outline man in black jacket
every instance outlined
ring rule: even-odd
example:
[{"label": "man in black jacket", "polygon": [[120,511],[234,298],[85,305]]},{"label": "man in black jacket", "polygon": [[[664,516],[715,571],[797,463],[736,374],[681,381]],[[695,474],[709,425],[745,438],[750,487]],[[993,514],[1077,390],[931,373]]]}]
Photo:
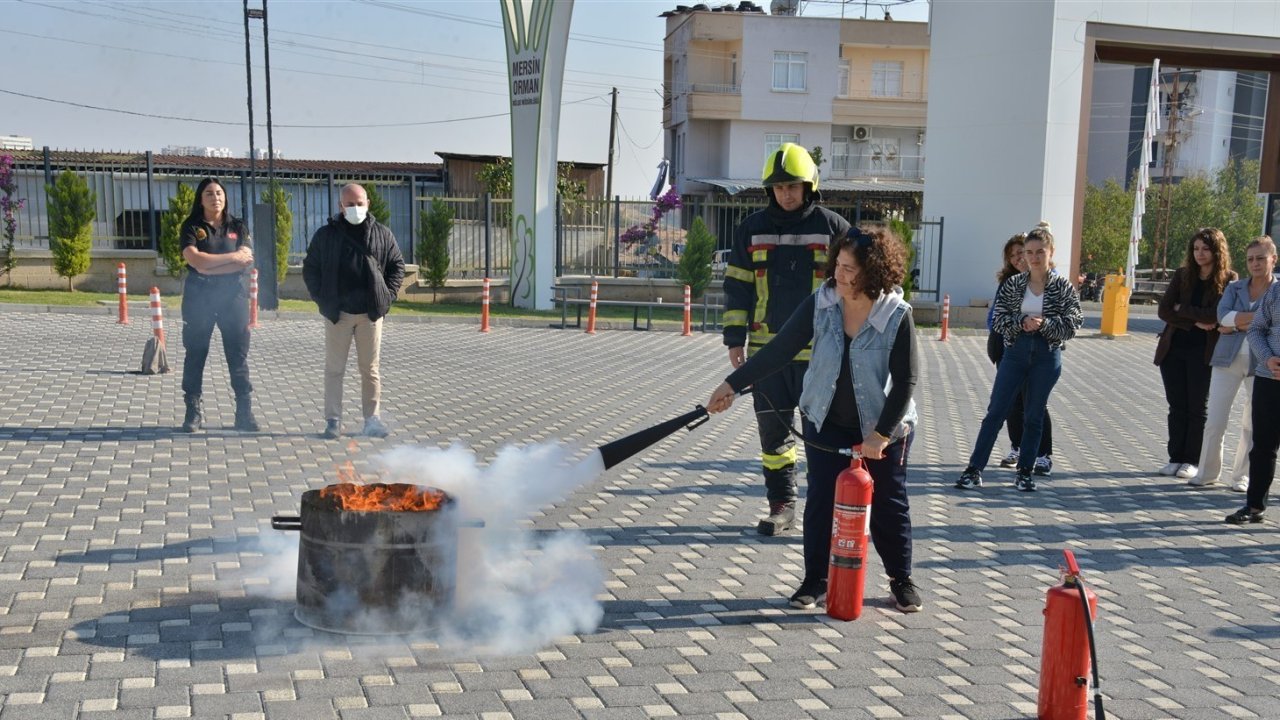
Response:
[{"label": "man in black jacket", "polygon": [[[829,243],[849,230],[850,224],[835,213],[820,206],[818,169],[805,147],[786,142],[767,157],[761,178],[770,202],[766,208],[750,215],[736,228],[723,283],[726,300],[723,337],[730,363],[736,369],[774,337],[798,306],[823,282]],[[784,534],[795,522],[797,490],[795,444],[789,431],[799,399],[810,352],[807,347],[780,371],[755,383],[753,393],[769,511],[757,525],[758,534],[773,536]]]},{"label": "man in black jacket", "polygon": [[382,320],[397,296],[404,277],[404,260],[392,232],[368,213],[368,198],[365,189],[356,183],[342,187],[340,198],[341,213],[315,232],[303,263],[304,279],[310,295],[326,320],[325,396],[324,409],[326,423],[324,438],[337,438],[342,434],[341,415],[343,379],[351,342],[355,340],[358,364],[362,379],[362,406],[365,435],[384,438],[390,431],[380,417],[380,347]]}]

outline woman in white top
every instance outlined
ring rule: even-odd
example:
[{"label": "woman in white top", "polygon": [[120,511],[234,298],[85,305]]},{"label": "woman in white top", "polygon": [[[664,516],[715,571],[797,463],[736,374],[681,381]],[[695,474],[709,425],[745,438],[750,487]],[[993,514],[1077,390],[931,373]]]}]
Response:
[{"label": "woman in white top", "polygon": [[[1259,302],[1274,281],[1273,273],[1277,258],[1275,244],[1269,236],[1261,236],[1246,247],[1247,276],[1228,285],[1217,307],[1219,338],[1210,361],[1212,367],[1206,421],[1200,456],[1201,462],[1197,475],[1188,481],[1195,486],[1211,485],[1217,482],[1221,473],[1225,430],[1240,387],[1253,375],[1256,364],[1245,336]],[[1243,414],[1242,432],[1237,446],[1231,478],[1231,490],[1244,493],[1248,487],[1248,456],[1251,446],[1251,394],[1247,389],[1241,402]]]}]

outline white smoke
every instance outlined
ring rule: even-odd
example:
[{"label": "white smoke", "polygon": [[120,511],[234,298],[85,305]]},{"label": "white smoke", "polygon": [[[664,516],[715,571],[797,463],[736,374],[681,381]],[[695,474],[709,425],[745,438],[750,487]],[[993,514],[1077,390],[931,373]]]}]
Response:
[{"label": "white smoke", "polygon": [[574,463],[569,448],[557,443],[503,448],[487,468],[480,467],[472,451],[457,444],[447,449],[399,447],[376,459],[384,482],[405,482],[439,488],[455,499],[459,523],[454,603],[435,623],[439,645],[504,653],[525,652],[545,645],[557,637],[595,631],[604,614],[597,597],[603,589],[603,574],[584,534],[557,530],[538,539],[528,523],[533,513],[568,496],[571,492],[595,480],[605,470],[598,452]]}]

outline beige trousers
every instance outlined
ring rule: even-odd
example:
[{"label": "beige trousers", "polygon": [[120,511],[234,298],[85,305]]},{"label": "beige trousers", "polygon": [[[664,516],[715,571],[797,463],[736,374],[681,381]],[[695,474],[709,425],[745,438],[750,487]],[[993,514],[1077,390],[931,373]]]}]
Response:
[{"label": "beige trousers", "polygon": [[357,361],[361,377],[362,410],[365,420],[380,413],[380,345],[382,325],[381,319],[372,322],[366,314],[356,315],[341,312],[338,322],[332,323],[325,319],[325,388],[324,411],[326,420],[340,419],[342,415],[343,380],[353,336],[357,352]]}]

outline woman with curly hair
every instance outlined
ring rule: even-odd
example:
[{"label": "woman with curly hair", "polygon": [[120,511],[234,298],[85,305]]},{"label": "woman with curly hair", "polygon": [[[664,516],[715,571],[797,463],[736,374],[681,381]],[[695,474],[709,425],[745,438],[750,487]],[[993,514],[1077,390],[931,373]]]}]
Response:
[{"label": "woman with curly hair", "polygon": [[1166,323],[1159,337],[1154,362],[1159,367],[1168,406],[1168,462],[1160,471],[1161,475],[1190,479],[1197,476],[1207,415],[1207,403],[1211,378],[1211,361],[1219,335],[1217,308],[1226,286],[1237,278],[1230,266],[1230,258],[1225,237],[1218,228],[1204,227],[1193,233],[1182,266],[1176,270],[1158,306],[1158,317]]},{"label": "woman with curly hair", "polygon": [[1024,425],[1014,487],[1021,491],[1034,491],[1033,465],[1041,438],[1048,399],[1061,374],[1061,354],[1066,342],[1073,338],[1083,319],[1078,294],[1066,277],[1052,272],[1053,235],[1043,224],[1028,232],[1024,248],[1028,270],[1008,278],[1001,286],[996,298],[993,329],[1004,338],[1004,355],[998,367],[986,415],[982,422],[974,449],[956,485],[960,490],[981,487],[981,471],[987,464],[1001,427],[1021,389],[1025,396]]},{"label": "woman with curly hair", "polygon": [[826,595],[836,477],[850,462],[831,448],[860,447],[874,485],[870,519],[871,538],[886,570],[893,604],[904,613],[920,611],[923,603],[911,576],[912,532],[906,481],[908,455],[917,417],[912,397],[917,375],[917,354],[911,310],[900,287],[905,274],[906,253],[902,242],[884,226],[852,229],[829,245],[825,282],[798,307],[776,336],[724,380],[706,404],[712,413],[728,410],[736,394],[785,365],[812,340],[812,357],[805,375],[800,400],[808,469],[803,541],[805,576],[790,600],[792,608],[813,609]]}]

